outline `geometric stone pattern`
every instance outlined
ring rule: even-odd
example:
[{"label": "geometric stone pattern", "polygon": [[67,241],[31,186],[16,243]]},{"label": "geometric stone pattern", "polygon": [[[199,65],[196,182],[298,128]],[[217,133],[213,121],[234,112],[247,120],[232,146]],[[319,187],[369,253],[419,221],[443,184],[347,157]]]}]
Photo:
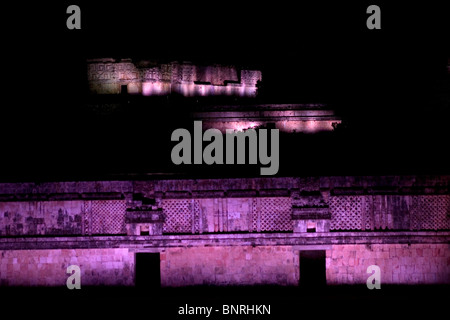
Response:
[{"label": "geometric stone pattern", "polygon": [[[291,198],[289,197],[271,197],[269,198],[260,198],[260,231],[262,232],[267,231],[271,232],[282,231],[293,231],[293,223],[291,219],[291,209],[292,211]],[[254,213],[252,217],[258,217],[258,213]],[[254,225],[258,225],[257,221],[252,224]],[[257,209],[258,207],[254,205],[254,209]]]},{"label": "geometric stone pattern", "polygon": [[163,233],[192,233],[192,199],[182,199],[178,200],[172,199],[165,199],[161,201],[163,213],[165,218],[165,222],[163,228]]},{"label": "geometric stone pattern", "polygon": [[201,213],[200,202],[199,200],[195,200],[193,201],[194,211],[194,224],[192,233],[199,233],[200,231],[200,219],[201,219],[200,215]]},{"label": "geometric stone pattern", "polygon": [[450,195],[442,195],[434,196],[431,195],[427,196],[412,196],[412,205],[410,210],[411,216],[411,230],[441,230],[450,229]]},{"label": "geometric stone pattern", "polygon": [[329,202],[331,217],[331,230],[340,230],[344,231],[355,230],[444,230],[450,230],[450,195],[367,195],[365,196],[331,196]]},{"label": "geometric stone pattern", "polygon": [[92,228],[91,230],[92,234],[125,234],[125,217],[126,205],[125,200],[96,200],[91,202],[92,224]]},{"label": "geometric stone pattern", "polygon": [[[292,197],[278,197],[218,198],[192,199],[162,199],[161,205],[165,218],[163,232],[168,233],[241,232],[289,232],[293,230],[292,211]],[[125,234],[125,218],[126,204],[125,200],[66,200],[57,201],[0,202],[0,236],[41,235],[82,235]],[[391,230],[450,230],[450,195],[345,195],[341,196],[331,196],[327,199],[331,216],[330,231],[350,231],[355,230],[368,231]]]},{"label": "geometric stone pattern", "polygon": [[291,197],[263,197],[261,198],[235,198],[203,199],[164,199],[162,202],[162,207],[165,218],[163,233],[169,233],[240,232],[272,232],[293,231],[293,223],[291,219]]},{"label": "geometric stone pattern", "polygon": [[362,200],[363,196],[331,196],[330,199],[331,225],[331,230],[362,230]]}]

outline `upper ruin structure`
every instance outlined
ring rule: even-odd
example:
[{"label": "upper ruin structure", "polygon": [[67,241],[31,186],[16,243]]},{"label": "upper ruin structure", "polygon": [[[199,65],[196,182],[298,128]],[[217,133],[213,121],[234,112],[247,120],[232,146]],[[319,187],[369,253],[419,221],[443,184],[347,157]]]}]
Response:
[{"label": "upper ruin structure", "polygon": [[157,63],[146,61],[139,61],[135,62],[130,59],[120,59],[105,58],[88,60],[88,74],[89,92],[96,94],[116,94],[125,93],[148,96],[165,95],[173,93],[180,94],[187,97],[192,96],[229,96],[252,97],[256,96],[257,83],[262,80],[262,73],[258,70],[239,69],[235,66],[213,65],[198,65],[188,62]]}]

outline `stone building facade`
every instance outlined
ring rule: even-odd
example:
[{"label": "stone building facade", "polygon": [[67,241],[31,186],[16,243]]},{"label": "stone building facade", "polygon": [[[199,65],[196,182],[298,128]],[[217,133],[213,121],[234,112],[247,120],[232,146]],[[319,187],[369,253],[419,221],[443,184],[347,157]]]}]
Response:
[{"label": "stone building facade", "polygon": [[[450,176],[428,176],[302,177],[271,178],[121,181],[52,182],[44,183],[0,183],[0,286],[65,286],[68,275],[65,271],[69,265],[79,265],[82,285],[108,285],[135,286],[138,272],[154,272],[161,286],[170,287],[197,285],[297,285],[312,275],[304,267],[311,262],[310,253],[323,267],[323,277],[327,284],[366,284],[368,265],[380,266],[382,284],[450,284]],[[157,259],[157,270],[139,262],[143,254]]]},{"label": "stone building facade", "polygon": [[[87,60],[88,80],[89,91],[93,95],[116,95],[124,93],[133,95],[152,96],[162,96],[172,94],[177,94],[187,97],[213,96],[218,97],[229,96],[249,98],[256,98],[258,82],[262,81],[262,74],[260,70],[248,70],[229,65],[198,65],[188,62],[181,62],[159,63],[148,61],[133,61],[129,59],[122,59],[103,58]],[[189,108],[191,119],[202,121],[204,130],[214,128],[224,132],[228,129],[241,131],[253,128],[272,126],[283,132],[292,132],[314,133],[333,130],[342,120],[326,104],[251,104],[247,103],[243,105],[239,104],[229,105],[209,105],[192,107],[184,106],[185,110]],[[87,105],[94,108],[113,107],[119,107],[120,103],[101,103],[97,101]]]},{"label": "stone building facade", "polygon": [[88,83],[90,92],[94,94],[116,94],[125,93],[149,96],[167,95],[173,93],[180,94],[184,96],[213,96],[224,95],[246,97],[252,97],[256,96],[257,83],[262,80],[261,70],[240,70],[234,66],[214,65],[201,66],[188,62],[157,63],[148,61],[138,61],[134,62],[130,59],[121,59],[103,58],[88,60]]},{"label": "stone building facade", "polygon": [[240,179],[63,182],[45,183],[0,183],[0,285],[5,286],[64,286],[67,278],[66,269],[69,265],[80,265],[82,285],[109,285],[134,286],[139,254],[149,254],[158,258],[159,276],[161,286],[216,285],[248,285],[261,284],[296,285],[309,274],[302,274],[303,253],[313,252],[321,254],[326,284],[364,284],[368,276],[366,270],[369,265],[379,265],[383,283],[402,284],[450,284],[450,201],[448,176],[391,176],[385,177],[252,178]]},{"label": "stone building facade", "polygon": [[271,125],[282,132],[295,133],[315,133],[319,132],[332,131],[337,125],[341,123],[341,119],[326,104],[254,104],[244,106],[246,107],[232,105],[218,106],[209,106],[203,110],[197,110],[191,114],[193,119],[202,121],[203,130],[214,128],[219,130],[224,133],[228,130],[244,131],[248,129],[255,129]]}]

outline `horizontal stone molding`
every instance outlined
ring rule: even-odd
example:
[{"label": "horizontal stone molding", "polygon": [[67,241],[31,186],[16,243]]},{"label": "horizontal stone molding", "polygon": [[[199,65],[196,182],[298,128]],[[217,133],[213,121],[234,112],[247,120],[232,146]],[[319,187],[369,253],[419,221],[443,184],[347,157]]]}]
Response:
[{"label": "horizontal stone molding", "polygon": [[319,219],[328,219],[328,221],[331,217],[331,214],[328,207],[317,208],[301,207],[293,207],[292,210],[292,219],[295,220]]},{"label": "horizontal stone molding", "polygon": [[164,217],[162,213],[162,209],[157,209],[159,210],[127,210],[125,214],[125,223],[151,223],[164,222]]},{"label": "horizontal stone molding", "polygon": [[361,244],[412,244],[419,243],[423,244],[450,243],[450,232],[446,231],[440,232],[413,232],[405,231],[403,232],[340,232],[306,233],[299,234],[293,233],[238,233],[216,234],[182,235],[127,236],[102,236],[80,237],[30,237],[0,238],[0,250],[60,249],[69,248],[133,248],[137,249],[154,248],[162,249],[172,247],[217,246],[276,246],[280,245],[303,246]]},{"label": "horizontal stone molding", "polygon": [[384,194],[450,194],[450,175],[424,175],[422,176],[335,176],[313,177],[232,178],[226,179],[176,179],[109,181],[48,182],[42,183],[32,182],[0,183],[0,201],[26,201],[59,200],[88,199],[121,199],[128,194],[141,193],[148,197],[152,197],[177,198],[181,196],[198,197],[201,192],[211,192],[211,194],[225,194],[229,195],[243,191],[252,193],[256,196],[275,196],[300,191],[304,192],[327,191],[332,195],[359,195]]}]

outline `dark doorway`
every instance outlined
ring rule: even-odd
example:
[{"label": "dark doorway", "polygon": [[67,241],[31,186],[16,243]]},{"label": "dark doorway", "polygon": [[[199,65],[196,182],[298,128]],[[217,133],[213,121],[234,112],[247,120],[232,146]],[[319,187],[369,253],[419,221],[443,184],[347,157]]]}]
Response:
[{"label": "dark doorway", "polygon": [[121,94],[123,95],[127,95],[128,93],[128,89],[127,85],[121,85]]},{"label": "dark doorway", "polygon": [[149,289],[155,289],[160,288],[160,253],[136,253],[135,278],[135,284],[137,288],[146,290]]},{"label": "dark doorway", "polygon": [[305,287],[322,287],[326,285],[326,259],[325,250],[308,250],[304,251],[300,251],[300,286]]}]

